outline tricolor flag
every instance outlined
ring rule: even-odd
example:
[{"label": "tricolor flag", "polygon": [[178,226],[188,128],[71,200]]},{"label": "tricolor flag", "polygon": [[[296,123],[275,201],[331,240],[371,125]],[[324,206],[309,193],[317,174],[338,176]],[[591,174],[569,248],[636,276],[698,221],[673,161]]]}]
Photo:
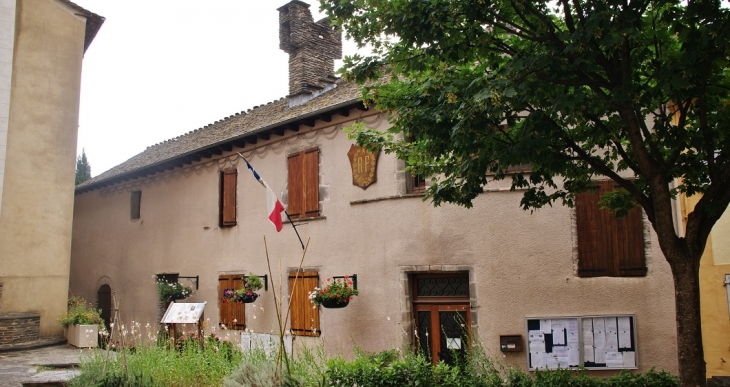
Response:
[{"label": "tricolor flag", "polygon": [[263,179],[258,174],[248,161],[244,158],[247,166],[252,172],[257,181],[265,187],[267,191],[267,212],[269,221],[275,226],[277,232],[282,231],[283,224],[281,216],[281,212],[284,211],[284,207],[273,191]]}]

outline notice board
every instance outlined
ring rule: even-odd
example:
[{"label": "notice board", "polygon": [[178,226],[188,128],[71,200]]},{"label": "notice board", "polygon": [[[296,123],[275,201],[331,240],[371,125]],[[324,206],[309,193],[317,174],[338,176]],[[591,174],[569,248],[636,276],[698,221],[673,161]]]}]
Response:
[{"label": "notice board", "polygon": [[527,318],[528,358],[528,369],[533,370],[538,369],[575,368],[582,366],[587,369],[637,369],[635,329],[635,319],[633,315],[600,315],[596,316],[545,317]]}]

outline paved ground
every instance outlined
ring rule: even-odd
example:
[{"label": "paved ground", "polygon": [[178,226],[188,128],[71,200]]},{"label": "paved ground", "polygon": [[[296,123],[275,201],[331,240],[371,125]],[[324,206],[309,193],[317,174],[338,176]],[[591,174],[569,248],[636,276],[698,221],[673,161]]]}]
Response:
[{"label": "paved ground", "polygon": [[38,376],[40,372],[47,372],[52,368],[58,368],[65,372],[70,368],[78,365],[80,356],[88,352],[88,349],[81,349],[65,344],[41,348],[16,351],[0,352],[0,387],[22,387],[21,382],[28,380],[35,375]]}]

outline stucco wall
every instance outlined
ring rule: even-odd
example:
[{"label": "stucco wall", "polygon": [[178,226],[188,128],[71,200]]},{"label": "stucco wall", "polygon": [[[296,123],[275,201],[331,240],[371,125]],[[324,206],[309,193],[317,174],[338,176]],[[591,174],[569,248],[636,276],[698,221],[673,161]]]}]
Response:
[{"label": "stucco wall", "polygon": [[13,47],[15,27],[15,0],[0,0],[0,213],[2,210],[2,198],[5,163],[7,144],[7,136],[12,66]]},{"label": "stucco wall", "polygon": [[3,284],[2,312],[38,311],[41,315],[41,335],[60,335],[63,329],[55,320],[66,308],[70,259],[76,143],[81,69],[85,31],[85,20],[75,15],[74,10],[55,0],[22,0],[17,6],[12,78],[2,210],[0,214],[0,280]]},{"label": "stucco wall", "polygon": [[[345,310],[320,310],[321,338],[296,338],[296,345],[322,343],[330,353],[353,354],[353,343],[369,352],[408,345],[412,330],[405,278],[407,272],[468,268],[473,281],[472,322],[488,353],[510,364],[526,367],[526,352],[503,356],[499,349],[499,335],[526,334],[526,317],[616,314],[636,314],[639,367],[645,371],[652,367],[677,373],[676,338],[672,277],[653,233],[648,233],[647,278],[577,278],[571,210],[562,206],[546,207],[531,214],[518,208],[521,192],[510,192],[504,182],[490,184],[487,192],[476,199],[472,210],[450,205],[435,208],[420,197],[366,201],[396,196],[402,183],[401,162],[381,153],[377,170],[377,182],[365,190],[353,185],[347,153],[352,143],[339,128],[360,117],[371,127],[386,128],[385,117],[353,110],[348,119],[336,114],[328,124],[318,121],[315,129],[286,134],[280,142],[260,142],[241,150],[279,196],[286,198],[286,155],[313,146],[320,146],[320,194],[322,217],[297,225],[304,241],[311,241],[303,267],[319,269],[320,279],[342,274],[357,274],[360,293]],[[268,273],[263,239],[265,235],[274,273],[297,267],[302,251],[290,224],[278,235],[266,219],[265,191],[245,168],[243,161],[222,161],[196,165],[180,170],[76,196],[72,254],[71,289],[93,300],[103,276],[110,277],[112,290],[117,291],[123,321],[154,322],[156,307],[155,273],[177,272],[185,276],[200,276],[200,289],[187,302],[209,302],[205,315],[209,328],[217,323],[217,278],[220,273],[241,272]],[[218,229],[218,171],[232,163],[238,167],[238,226]],[[246,308],[248,328],[258,332],[277,331],[272,289]],[[141,220],[129,220],[130,190],[142,190]],[[276,278],[277,291],[282,280]]]},{"label": "stucco wall", "polygon": [[[730,213],[726,212],[713,228],[700,263],[701,316],[703,336],[703,345],[707,367],[707,377],[718,376],[730,376],[730,366],[728,362],[730,358],[730,313],[728,309],[728,295],[725,283],[725,275],[730,273],[730,246],[727,241],[730,230]],[[701,196],[694,196],[689,198],[683,197],[682,202],[685,223],[687,213],[693,210]]]}]

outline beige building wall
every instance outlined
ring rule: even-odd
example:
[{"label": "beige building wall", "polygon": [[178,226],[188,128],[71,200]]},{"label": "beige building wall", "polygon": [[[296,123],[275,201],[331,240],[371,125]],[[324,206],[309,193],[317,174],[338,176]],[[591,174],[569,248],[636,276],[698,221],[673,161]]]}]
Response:
[{"label": "beige building wall", "polygon": [[10,93],[12,69],[12,58],[15,28],[15,4],[16,0],[0,0],[0,213],[2,210],[2,196],[6,154]]},{"label": "beige building wall", "polygon": [[[639,370],[646,371],[653,367],[677,374],[676,333],[672,277],[654,234],[646,231],[648,276],[637,278],[578,278],[572,210],[563,206],[547,207],[530,214],[518,207],[522,192],[510,192],[505,182],[491,183],[470,209],[447,205],[435,208],[419,196],[402,197],[404,184],[402,162],[381,153],[377,169],[377,182],[365,190],[353,185],[347,153],[352,143],[341,129],[359,118],[372,128],[387,128],[386,116],[353,110],[348,118],[335,115],[330,123],[318,122],[312,130],[302,125],[299,133],[288,132],[281,138],[240,149],[180,169],[77,195],[75,205],[70,289],[92,300],[101,284],[109,284],[117,295],[123,322],[155,323],[157,305],[155,273],[178,272],[182,276],[200,276],[200,289],[185,302],[207,302],[206,323],[208,331],[218,323],[217,276],[227,273],[267,274],[265,236],[277,291],[287,292],[286,271],[295,269],[303,252],[289,223],[277,234],[266,218],[266,193],[234,153],[241,150],[280,198],[286,199],[287,154],[314,146],[320,147],[320,217],[298,223],[298,231],[309,246],[303,267],[318,270],[321,278],[357,273],[359,293],[346,309],[321,309],[321,338],[295,338],[295,346],[322,344],[329,353],[353,354],[354,344],[368,352],[402,347],[411,343],[413,329],[406,273],[447,270],[469,270],[472,286],[472,325],[488,354],[505,363],[527,367],[527,352],[503,355],[499,348],[499,335],[521,335],[526,346],[526,317],[635,314]],[[233,166],[238,168],[237,211],[238,225],[230,228],[218,228],[219,170]],[[277,331],[272,287],[254,303],[245,305],[248,329],[265,333]],[[141,220],[130,220],[130,194],[141,189]]]},{"label": "beige building wall", "polygon": [[[728,308],[730,298],[725,281],[725,276],[730,273],[730,245],[727,240],[730,233],[730,213],[726,212],[714,226],[700,263],[700,272],[701,314],[704,353],[707,366],[707,377],[720,376],[730,376],[730,325],[730,312]],[[693,210],[700,197],[694,196],[688,198],[682,197],[683,216],[686,224],[686,214]]]},{"label": "beige building wall", "polygon": [[53,0],[22,0],[17,3],[14,49],[12,63],[12,88],[10,96],[7,141],[0,222],[0,282],[4,283],[0,313],[36,311],[41,314],[41,335],[61,335],[62,329],[55,319],[66,310],[70,259],[76,143],[81,70],[85,35],[85,19],[66,4]]}]

